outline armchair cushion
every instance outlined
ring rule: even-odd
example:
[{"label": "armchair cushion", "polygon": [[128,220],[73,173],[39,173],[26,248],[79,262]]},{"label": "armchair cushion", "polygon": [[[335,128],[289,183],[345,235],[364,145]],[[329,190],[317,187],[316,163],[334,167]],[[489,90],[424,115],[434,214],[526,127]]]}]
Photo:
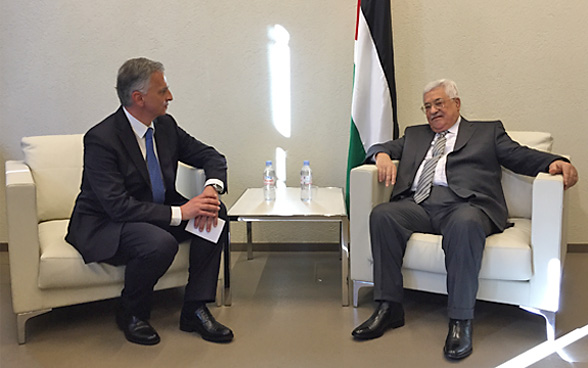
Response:
[{"label": "armchair cushion", "polygon": [[553,139],[550,133],[542,132],[520,131],[508,131],[508,135],[514,140],[518,142],[523,145],[547,152],[551,152],[552,150]]},{"label": "armchair cushion", "polygon": [[69,219],[73,209],[75,199],[79,191],[81,181],[83,162],[83,134],[72,135],[24,137],[21,142],[24,155],[24,160],[31,170],[36,187],[37,195],[37,214],[39,222],[57,219]]},{"label": "armchair cushion", "polygon": [[[532,253],[530,245],[531,227],[531,220],[521,219],[514,219],[515,226],[507,229],[502,233],[493,235],[487,238],[482,265],[479,277],[484,279],[503,280],[529,280],[532,275]],[[421,233],[416,233],[411,236],[407,246],[403,267],[410,269],[442,274],[446,274],[444,253],[441,246],[442,237],[436,235]],[[370,263],[374,261],[370,258]]]},{"label": "armchair cushion", "polygon": [[[38,284],[39,289],[87,287],[122,283],[124,279],[124,267],[118,267],[103,263],[95,263],[85,264],[80,254],[70,245],[64,239],[69,220],[57,220],[39,223],[40,258]],[[189,259],[189,242],[182,242],[177,254],[167,273],[184,272],[188,269]]]}]

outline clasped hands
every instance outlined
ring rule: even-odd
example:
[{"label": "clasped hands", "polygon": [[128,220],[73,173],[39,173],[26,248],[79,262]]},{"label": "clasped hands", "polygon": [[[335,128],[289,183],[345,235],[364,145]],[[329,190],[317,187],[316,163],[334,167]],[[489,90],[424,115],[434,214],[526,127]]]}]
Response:
[{"label": "clasped hands", "polygon": [[216,227],[218,223],[218,215],[220,208],[220,202],[217,191],[210,185],[205,187],[201,194],[191,199],[180,207],[182,214],[182,220],[188,220],[194,218],[194,227],[202,231],[206,228],[207,233],[211,231],[212,227]]}]

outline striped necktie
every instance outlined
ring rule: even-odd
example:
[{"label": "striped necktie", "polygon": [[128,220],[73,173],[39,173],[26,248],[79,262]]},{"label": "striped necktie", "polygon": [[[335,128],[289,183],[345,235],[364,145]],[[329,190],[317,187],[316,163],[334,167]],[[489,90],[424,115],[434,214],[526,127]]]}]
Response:
[{"label": "striped necktie", "polygon": [[153,199],[154,203],[164,203],[165,197],[165,189],[161,173],[161,170],[156,156],[154,151],[153,142],[153,129],[149,127],[145,135],[146,151],[146,159],[151,183]]},{"label": "striped necktie", "polygon": [[436,166],[445,149],[446,141],[445,135],[447,134],[447,130],[438,134],[433,148],[432,157],[426,161],[422,172],[414,195],[414,199],[417,204],[419,204],[427,198],[430,194]]}]

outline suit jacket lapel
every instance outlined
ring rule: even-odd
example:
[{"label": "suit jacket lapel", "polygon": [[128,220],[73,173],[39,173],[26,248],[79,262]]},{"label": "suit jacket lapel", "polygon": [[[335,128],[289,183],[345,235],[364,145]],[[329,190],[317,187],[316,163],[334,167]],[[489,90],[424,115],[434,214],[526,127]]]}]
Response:
[{"label": "suit jacket lapel", "polygon": [[434,138],[435,134],[427,125],[427,129],[421,130],[416,138],[419,143],[415,145],[414,150],[415,148],[415,154],[411,156],[414,157],[414,161],[411,165],[415,168],[414,171],[415,175],[418,169],[425,157],[430,147],[432,141]]},{"label": "suit jacket lapel", "polygon": [[123,146],[126,150],[130,159],[137,168],[148,185],[151,186],[147,166],[145,160],[137,142],[137,139],[124,112],[121,107],[116,113],[116,125],[118,129],[118,136]]},{"label": "suit jacket lapel", "polygon": [[460,124],[459,129],[454,148],[453,152],[457,152],[463,148],[467,143],[475,132],[475,128],[474,124],[468,121],[462,117]]}]

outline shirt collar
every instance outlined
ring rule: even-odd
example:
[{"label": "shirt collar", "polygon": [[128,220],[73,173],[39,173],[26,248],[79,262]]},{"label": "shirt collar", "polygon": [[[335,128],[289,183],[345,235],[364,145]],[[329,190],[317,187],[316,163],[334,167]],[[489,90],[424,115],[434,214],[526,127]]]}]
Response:
[{"label": "shirt collar", "polygon": [[460,123],[462,119],[461,116],[459,116],[455,124],[447,130],[448,133],[453,134],[457,134],[458,132]]},{"label": "shirt collar", "polygon": [[142,123],[137,119],[123,106],[123,110],[128,119],[130,123],[131,127],[136,135],[140,138],[143,138],[146,133],[148,128],[150,127],[153,129],[153,133],[154,133],[155,127],[152,121],[150,125],[151,126],[146,126],[146,125]]}]

